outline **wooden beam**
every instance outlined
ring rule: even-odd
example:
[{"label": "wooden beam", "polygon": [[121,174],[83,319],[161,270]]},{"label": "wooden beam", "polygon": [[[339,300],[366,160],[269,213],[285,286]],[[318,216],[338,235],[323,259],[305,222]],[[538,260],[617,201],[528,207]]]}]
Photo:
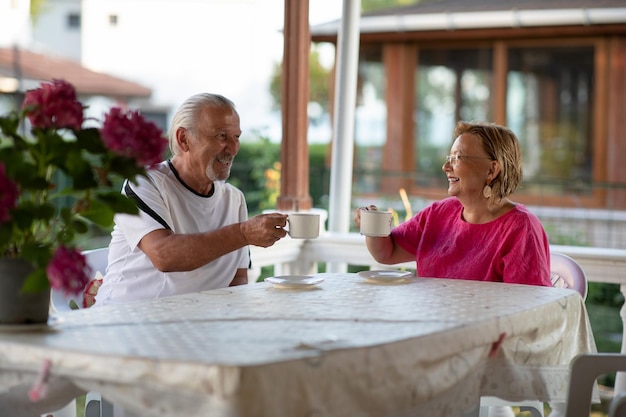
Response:
[{"label": "wooden beam", "polygon": [[309,160],[307,135],[308,131],[308,118],[307,109],[309,98],[309,60],[310,46],[309,15],[309,0],[285,0],[284,39],[284,49],[282,71],[282,124],[283,130],[281,146],[281,187],[280,194],[277,200],[277,209],[283,211],[292,211],[307,210],[312,207],[312,200],[309,193]]},{"label": "wooden beam", "polygon": [[[592,181],[601,184],[606,182],[608,173],[607,165],[609,157],[607,154],[607,139],[608,135],[607,120],[609,101],[609,89],[613,88],[609,85],[609,56],[610,52],[608,40],[601,39],[596,42],[594,61],[594,82],[592,114],[593,125],[592,138],[593,147],[592,162]],[[606,204],[607,191],[601,187],[593,188],[593,195],[602,205]]]},{"label": "wooden beam", "polygon": [[[618,35],[626,34],[626,25],[620,24],[556,26],[538,27],[493,28],[458,30],[449,30],[445,29],[437,30],[411,31],[404,31],[360,33],[361,44],[389,42],[425,42],[430,47],[434,47],[438,41],[456,41],[460,39],[470,42],[474,42],[478,40],[507,40],[520,39],[524,40],[533,39],[541,39],[553,37],[583,38],[589,36]],[[311,39],[315,42],[327,42],[336,43],[337,34],[325,34],[323,35],[314,35]]]},{"label": "wooden beam", "polygon": [[415,84],[415,71],[417,63],[417,49],[415,45],[409,44],[388,44],[383,46],[383,58],[386,74],[387,138],[383,148],[382,171],[388,173],[382,178],[381,190],[382,194],[398,196],[399,188],[410,189],[412,184],[412,173],[416,170],[415,159],[415,149],[416,145],[413,113],[415,106],[416,89]]},{"label": "wooden beam", "polygon": [[621,184],[622,187],[610,187],[607,193],[606,207],[610,209],[621,210],[626,209],[626,191],[622,188],[626,181],[626,165],[623,158],[626,154],[626,129],[624,125],[626,114],[626,39],[622,37],[612,37],[609,41],[607,53],[608,57],[607,98],[608,106],[606,110],[607,123],[607,145],[606,178],[609,183]]},{"label": "wooden beam", "polygon": [[496,41],[493,46],[493,91],[491,100],[493,100],[491,104],[493,109],[494,122],[503,125],[507,125],[506,104],[507,91],[508,59],[508,49],[506,43],[501,41]]}]

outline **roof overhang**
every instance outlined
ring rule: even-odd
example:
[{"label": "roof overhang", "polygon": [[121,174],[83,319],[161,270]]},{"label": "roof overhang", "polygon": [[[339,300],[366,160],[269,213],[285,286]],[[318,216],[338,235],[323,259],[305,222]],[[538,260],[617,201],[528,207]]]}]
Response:
[{"label": "roof overhang", "polygon": [[26,49],[0,47],[0,93],[5,94],[17,92],[24,92],[30,89],[38,87],[41,82],[48,82],[54,79],[64,79],[74,85],[78,94],[82,96],[100,96],[113,97],[125,101],[133,99],[146,99],[152,96],[152,89],[132,81],[91,70],[83,66],[78,62],[61,57],[36,52]]},{"label": "roof overhang", "polygon": [[[370,16],[361,16],[359,25],[360,33],[382,33],[426,31],[440,30],[444,31],[474,29],[539,27],[556,26],[585,26],[626,23],[626,7],[624,8],[581,8],[542,10],[506,10],[498,11],[401,14]],[[340,20],[311,26],[311,36],[337,36],[340,25]]]}]

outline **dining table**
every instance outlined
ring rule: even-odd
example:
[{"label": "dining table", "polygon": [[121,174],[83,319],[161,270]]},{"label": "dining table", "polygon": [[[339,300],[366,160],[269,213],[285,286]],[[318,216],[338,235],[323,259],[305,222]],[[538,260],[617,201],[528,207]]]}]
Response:
[{"label": "dining table", "polygon": [[458,416],[477,408],[480,396],[496,396],[509,400],[566,401],[570,361],[579,354],[597,351],[583,299],[578,292],[570,289],[450,279],[414,277],[409,271],[383,270],[352,273],[322,273],[305,276],[275,277],[264,282],[124,304],[76,310],[61,314],[45,327],[21,331],[0,331],[0,405],[3,395],[19,402],[29,398],[15,398],[17,388],[36,384],[43,364],[47,364],[49,392],[58,386],[69,386],[84,391],[95,391],[134,415],[169,417],[315,417]]}]

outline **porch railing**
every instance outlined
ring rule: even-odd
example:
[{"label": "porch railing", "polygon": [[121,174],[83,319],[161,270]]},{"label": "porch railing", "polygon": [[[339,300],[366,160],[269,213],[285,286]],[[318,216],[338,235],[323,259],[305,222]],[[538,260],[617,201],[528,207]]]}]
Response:
[{"label": "porch railing", "polygon": [[[323,264],[340,264],[361,266],[365,269],[405,268],[415,270],[415,262],[410,262],[394,265],[381,265],[374,260],[367,250],[364,237],[356,233],[338,233],[324,232],[317,239],[307,240],[284,238],[269,248],[251,247],[251,255],[253,268],[251,279],[259,278],[261,266],[274,266],[274,274],[304,274],[318,272],[319,266]],[[626,249],[600,248],[562,245],[551,245],[551,250],[569,255],[577,261],[585,271],[589,282],[617,284],[622,285],[622,292],[626,292]]]}]

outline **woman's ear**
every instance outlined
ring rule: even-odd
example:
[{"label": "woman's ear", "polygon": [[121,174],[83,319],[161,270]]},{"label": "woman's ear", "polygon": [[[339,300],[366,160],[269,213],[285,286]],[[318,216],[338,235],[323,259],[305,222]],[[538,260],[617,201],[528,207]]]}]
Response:
[{"label": "woman's ear", "polygon": [[490,164],[488,173],[489,173],[490,178],[495,179],[501,171],[501,167],[499,161],[495,160],[492,160]]}]

